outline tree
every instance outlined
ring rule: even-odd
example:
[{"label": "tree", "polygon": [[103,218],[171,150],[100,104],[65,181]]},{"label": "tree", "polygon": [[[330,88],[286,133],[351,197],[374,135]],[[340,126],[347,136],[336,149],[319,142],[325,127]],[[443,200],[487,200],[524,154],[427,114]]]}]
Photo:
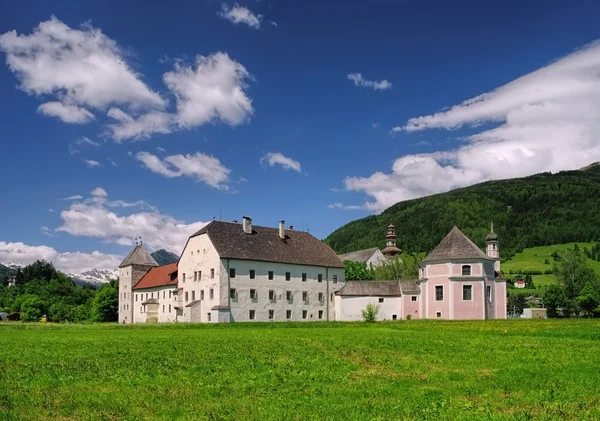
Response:
[{"label": "tree", "polygon": [[527,294],[514,294],[508,296],[507,305],[507,314],[518,315],[522,314],[524,309],[526,305],[526,301]]},{"label": "tree", "polygon": [[31,296],[21,304],[21,320],[27,322],[39,322],[44,311],[44,304],[40,298],[36,296]]},{"label": "tree", "polygon": [[118,289],[109,284],[104,284],[96,294],[92,302],[92,311],[91,318],[93,321],[104,322],[116,322],[118,319]]},{"label": "tree", "polygon": [[362,317],[365,322],[375,322],[377,319],[378,314],[379,310],[379,305],[372,304],[368,304],[365,309],[361,310]]},{"label": "tree", "polygon": [[53,304],[49,307],[48,314],[49,320],[55,322],[64,322],[68,321],[71,322],[75,321],[75,308],[73,305],[62,302],[58,302]]},{"label": "tree", "polygon": [[564,291],[568,299],[571,300],[579,296],[583,286],[589,282],[596,290],[598,285],[598,278],[594,270],[587,266],[584,255],[580,251],[572,250],[565,250],[561,255],[560,261],[555,265],[554,272],[555,276],[564,287]]},{"label": "tree", "polygon": [[559,317],[558,309],[566,307],[567,298],[564,290],[561,286],[557,285],[550,285],[546,290],[544,294],[543,301],[547,309],[547,317]]},{"label": "tree", "polygon": [[360,280],[374,280],[374,272],[372,269],[368,269],[365,262],[352,261],[344,260],[345,270],[345,281]]},{"label": "tree", "polygon": [[600,304],[597,294],[591,284],[587,282],[582,290],[580,294],[577,298],[578,303],[581,310],[585,312],[588,317],[592,317]]},{"label": "tree", "polygon": [[423,260],[424,256],[422,253],[402,253],[389,260],[386,261],[375,268],[375,279],[380,280],[414,280],[419,278],[419,263]]}]

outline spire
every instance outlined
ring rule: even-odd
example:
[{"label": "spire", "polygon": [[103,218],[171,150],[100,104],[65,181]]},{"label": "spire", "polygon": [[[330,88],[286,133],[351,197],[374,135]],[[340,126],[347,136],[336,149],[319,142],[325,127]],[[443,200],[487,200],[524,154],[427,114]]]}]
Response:
[{"label": "spire", "polygon": [[494,231],[493,221],[492,220],[489,234],[487,236],[486,241],[498,241],[498,236]]},{"label": "spire", "polygon": [[386,247],[382,251],[383,254],[389,257],[391,257],[397,254],[401,253],[401,251],[396,245],[396,239],[395,228],[390,219],[390,223],[387,228],[386,243]]}]

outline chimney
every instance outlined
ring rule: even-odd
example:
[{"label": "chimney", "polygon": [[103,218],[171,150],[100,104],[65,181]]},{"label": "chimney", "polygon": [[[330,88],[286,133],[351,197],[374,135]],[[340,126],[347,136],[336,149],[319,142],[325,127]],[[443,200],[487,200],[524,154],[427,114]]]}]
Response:
[{"label": "chimney", "polygon": [[290,225],[289,228],[290,232],[291,231],[294,229],[293,225]]},{"label": "chimney", "polygon": [[244,216],[243,217],[243,231],[247,234],[252,234],[252,220],[250,217]]},{"label": "chimney", "polygon": [[284,229],[285,221],[283,220],[281,220],[279,224],[279,235],[280,239],[285,240],[285,227]]},{"label": "chimney", "polygon": [[233,220],[232,222],[235,224],[239,223],[238,222],[238,220]]}]

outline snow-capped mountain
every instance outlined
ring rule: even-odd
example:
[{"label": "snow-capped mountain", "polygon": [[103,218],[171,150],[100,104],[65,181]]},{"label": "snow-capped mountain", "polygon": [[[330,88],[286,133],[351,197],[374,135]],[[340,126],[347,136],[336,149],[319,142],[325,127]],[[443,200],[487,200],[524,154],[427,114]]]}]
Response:
[{"label": "snow-capped mountain", "polygon": [[20,268],[22,268],[26,265],[15,263],[10,262],[6,263],[2,263],[0,262],[3,266],[8,267],[8,268],[16,270]]},{"label": "snow-capped mountain", "polygon": [[103,283],[118,279],[119,273],[119,269],[110,270],[106,270],[93,269],[80,273],[68,273],[67,275],[71,277],[75,281],[79,281],[95,285],[97,286]]}]

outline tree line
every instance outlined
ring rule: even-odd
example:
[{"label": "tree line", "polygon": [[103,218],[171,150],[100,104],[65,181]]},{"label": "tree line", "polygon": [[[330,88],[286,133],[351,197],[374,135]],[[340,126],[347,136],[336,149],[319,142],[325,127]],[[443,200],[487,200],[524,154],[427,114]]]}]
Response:
[{"label": "tree line", "polygon": [[59,322],[113,322],[118,320],[118,285],[116,280],[102,285],[98,290],[92,286],[77,286],[70,277],[61,272],[57,271],[51,263],[43,261],[37,261],[17,271],[14,285],[9,285],[9,279],[6,275],[0,283],[0,312],[6,312],[10,313],[19,312],[23,321],[40,321],[44,315],[48,321]]}]

